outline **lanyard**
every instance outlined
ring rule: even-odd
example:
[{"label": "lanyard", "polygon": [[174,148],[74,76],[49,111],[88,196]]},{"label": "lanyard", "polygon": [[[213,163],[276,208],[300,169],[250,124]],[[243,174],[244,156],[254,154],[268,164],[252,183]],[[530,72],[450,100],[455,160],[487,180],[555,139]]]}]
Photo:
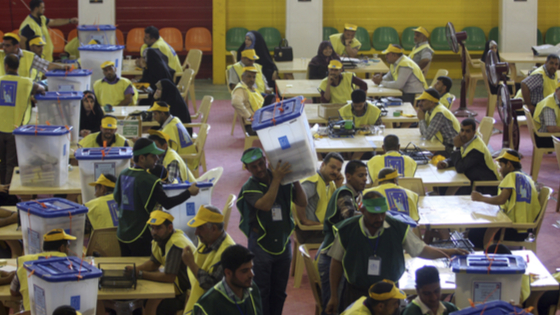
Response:
[{"label": "lanyard", "polygon": [[376,257],[376,252],[378,245],[379,240],[380,236],[378,231],[377,235],[378,233],[377,239],[376,237],[376,241],[375,248],[373,245],[370,238],[368,236],[368,242],[371,248],[373,249],[374,253],[374,257]]},{"label": "lanyard", "polygon": [[241,315],[246,315],[241,309],[238,303],[237,302],[237,298],[234,296],[233,295],[234,301],[236,303],[234,303],[236,306]]}]

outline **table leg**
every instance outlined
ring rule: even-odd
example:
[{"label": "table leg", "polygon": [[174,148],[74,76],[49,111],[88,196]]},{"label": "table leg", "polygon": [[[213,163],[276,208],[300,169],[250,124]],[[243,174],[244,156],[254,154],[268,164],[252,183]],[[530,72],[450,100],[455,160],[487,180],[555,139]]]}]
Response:
[{"label": "table leg", "polygon": [[461,187],[448,187],[447,192],[446,190],[446,195],[455,195],[459,189]]},{"label": "table leg", "polygon": [[[530,312],[535,315],[539,315],[537,305],[540,298],[544,293],[546,291],[531,291],[531,293],[527,300],[526,299],[525,305],[528,307],[532,306],[533,308],[534,309]],[[544,314],[542,315],[546,315],[548,314]]]},{"label": "table leg", "polygon": [[517,72],[515,63],[509,63],[510,69],[510,71],[511,77],[514,82],[518,82],[517,79]]},{"label": "table leg", "polygon": [[23,254],[23,250],[22,246],[20,242],[16,240],[6,240],[7,245],[10,247],[12,255],[12,258],[16,258],[22,256]]}]

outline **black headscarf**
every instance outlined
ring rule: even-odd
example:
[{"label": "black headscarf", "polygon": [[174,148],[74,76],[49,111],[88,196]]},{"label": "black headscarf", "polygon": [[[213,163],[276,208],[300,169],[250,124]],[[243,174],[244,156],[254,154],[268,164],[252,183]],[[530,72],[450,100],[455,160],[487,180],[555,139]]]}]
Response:
[{"label": "black headscarf", "polygon": [[[139,82],[149,83],[151,88],[155,92],[156,88],[155,84],[159,81],[163,79],[168,79],[172,81],[175,73],[175,71],[168,66],[168,58],[158,49],[147,48],[145,52],[146,54],[146,67],[143,71],[142,77]],[[141,105],[151,105],[154,101],[152,93],[148,99],[141,100]]]},{"label": "black headscarf", "polygon": [[[490,49],[490,43],[492,42],[496,42],[493,40],[488,40],[485,45],[485,48],[483,53],[481,59],[482,62],[486,62],[486,56],[488,52]],[[501,62],[501,57],[500,59],[499,51],[497,51],[497,57],[499,62]]]},{"label": "black headscarf", "polygon": [[81,109],[80,114],[80,121],[79,130],[89,130],[93,133],[100,131],[101,121],[104,115],[104,113],[93,92],[87,90],[83,92],[85,98],[89,98],[94,100],[94,106],[90,114],[88,116],[83,107],[83,98],[80,102]]},{"label": "black headscarf", "polygon": [[[191,123],[191,118],[187,104],[174,83],[168,79],[164,79],[160,81],[162,89],[161,96],[159,100],[164,101],[170,106],[170,114],[177,117],[184,123]],[[190,135],[192,135],[192,128],[186,128]]]},{"label": "black headscarf", "polygon": [[[322,41],[319,46],[318,51],[316,56],[312,58],[309,64],[309,79],[323,79],[327,76],[328,72],[328,65],[331,60],[340,60],[340,58],[334,50],[332,45],[330,41]],[[328,57],[323,54],[324,49],[330,46],[333,50],[332,54]]]},{"label": "black headscarf", "polygon": [[[274,82],[272,79],[272,74],[278,70],[270,54],[264,39],[260,33],[256,31],[250,31],[254,36],[255,40],[252,47],[256,53],[259,58],[256,62],[262,66],[263,75],[265,76],[268,82],[269,87],[273,88],[275,87]],[[246,49],[245,42],[243,42],[237,52],[237,60],[241,60],[241,52]]]}]

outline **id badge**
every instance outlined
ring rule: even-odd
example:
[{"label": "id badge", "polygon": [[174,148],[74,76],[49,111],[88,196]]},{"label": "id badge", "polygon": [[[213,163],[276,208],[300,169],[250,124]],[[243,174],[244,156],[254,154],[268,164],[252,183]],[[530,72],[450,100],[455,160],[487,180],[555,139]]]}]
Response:
[{"label": "id badge", "polygon": [[276,204],[274,204],[271,210],[272,214],[272,220],[275,221],[282,221],[282,213],[281,206]]},{"label": "id badge", "polygon": [[373,256],[368,259],[368,276],[378,276],[380,275],[381,265],[381,258],[376,256]]}]

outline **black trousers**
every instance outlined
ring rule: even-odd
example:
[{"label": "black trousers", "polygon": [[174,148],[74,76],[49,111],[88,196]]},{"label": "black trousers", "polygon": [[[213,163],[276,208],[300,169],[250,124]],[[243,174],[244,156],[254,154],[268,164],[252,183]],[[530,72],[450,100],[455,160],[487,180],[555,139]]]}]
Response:
[{"label": "black trousers", "polygon": [[119,240],[119,243],[121,251],[121,257],[142,257],[151,256],[151,245],[152,237],[149,228],[146,228],[143,234],[139,238],[134,241],[130,243],[124,243]]}]

